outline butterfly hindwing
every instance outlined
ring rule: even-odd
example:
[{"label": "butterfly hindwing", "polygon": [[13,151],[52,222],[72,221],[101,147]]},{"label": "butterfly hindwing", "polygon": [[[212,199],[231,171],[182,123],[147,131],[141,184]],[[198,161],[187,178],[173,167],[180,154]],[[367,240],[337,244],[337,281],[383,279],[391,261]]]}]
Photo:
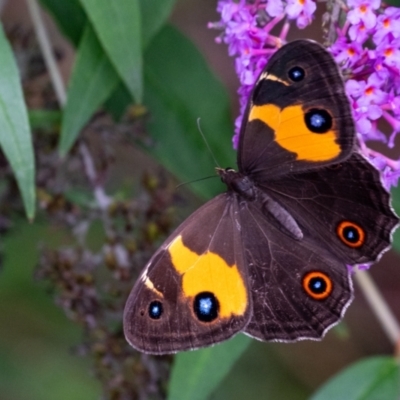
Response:
[{"label": "butterfly hindwing", "polygon": [[243,120],[239,140],[238,162],[240,171],[259,183],[296,171],[309,170],[346,159],[353,152],[355,138],[350,106],[344,91],[344,85],[337,66],[332,57],[322,46],[312,41],[298,40],[285,45],[273,55],[258,79],[252,92]]},{"label": "butterfly hindwing", "polygon": [[243,237],[246,258],[248,265],[253,307],[253,315],[244,332],[261,340],[289,341],[320,338],[328,328],[339,321],[352,298],[352,287],[349,272],[344,263],[317,246],[306,235],[300,240],[294,240],[277,228],[267,215],[261,212],[262,207],[255,204],[244,204],[241,210]]},{"label": "butterfly hindwing", "polygon": [[157,354],[169,353],[211,345],[231,337],[247,325],[252,308],[247,279],[247,272],[243,257],[241,235],[237,227],[238,204],[234,197],[224,193],[207,203],[193,214],[172,234],[155,254],[136,283],[129,297],[125,308],[124,321],[125,336],[132,346],[142,351]]},{"label": "butterfly hindwing", "polygon": [[349,159],[341,163],[308,172],[288,175],[278,180],[271,180],[259,187],[265,190],[290,213],[301,227],[302,231],[314,241],[317,246],[328,251],[339,260],[350,265],[375,262],[381,253],[387,248],[391,241],[392,232],[398,224],[398,218],[394,213],[389,205],[390,201],[390,194],[382,185],[379,172],[366,160],[359,154],[355,152]]}]

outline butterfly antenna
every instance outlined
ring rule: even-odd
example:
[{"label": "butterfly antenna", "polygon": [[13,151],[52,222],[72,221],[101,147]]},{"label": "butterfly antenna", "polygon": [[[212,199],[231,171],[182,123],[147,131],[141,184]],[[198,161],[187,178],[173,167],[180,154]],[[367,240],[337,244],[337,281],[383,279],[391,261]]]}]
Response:
[{"label": "butterfly antenna", "polygon": [[[202,131],[200,124],[200,117],[199,119],[198,117],[197,122],[198,129],[209,151],[217,167],[220,168],[220,167],[219,163],[218,163],[216,158],[210,147],[208,142],[205,137],[204,133]],[[202,179],[206,179],[208,178],[204,178]]]},{"label": "butterfly antenna", "polygon": [[197,182],[212,178],[215,178],[219,176],[217,175],[211,175],[213,176],[209,176],[205,177],[190,181],[186,182],[184,182],[180,184],[175,187],[175,190],[179,189],[180,187],[188,184]]}]

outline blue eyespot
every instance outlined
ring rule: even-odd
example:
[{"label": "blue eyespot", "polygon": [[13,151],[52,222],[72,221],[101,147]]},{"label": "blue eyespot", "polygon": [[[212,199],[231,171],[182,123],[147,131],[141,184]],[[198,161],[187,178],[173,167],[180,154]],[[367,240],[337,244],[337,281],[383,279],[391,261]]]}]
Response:
[{"label": "blue eyespot", "polygon": [[159,301],[154,301],[150,303],[149,308],[149,314],[150,318],[155,319],[159,319],[162,315],[163,311],[163,307],[161,302]]},{"label": "blue eyespot", "polygon": [[202,292],[197,294],[194,300],[193,308],[195,314],[200,321],[205,322],[210,322],[218,317],[219,309],[219,303],[217,299],[213,293],[209,292]]},{"label": "blue eyespot", "polygon": [[305,75],[305,70],[298,66],[295,66],[289,70],[288,75],[291,80],[295,82],[298,82],[304,79]]},{"label": "blue eyespot", "polygon": [[350,242],[355,243],[359,240],[360,237],[357,230],[355,228],[351,227],[347,227],[343,229],[343,234],[346,240]]},{"label": "blue eyespot", "polygon": [[312,109],[305,113],[305,122],[307,127],[311,132],[316,133],[325,133],[331,129],[332,125],[332,118],[330,114],[326,110],[322,109]]},{"label": "blue eyespot", "polygon": [[323,293],[326,289],[326,282],[322,279],[318,277],[317,277],[310,279],[310,290],[314,293],[318,294]]}]

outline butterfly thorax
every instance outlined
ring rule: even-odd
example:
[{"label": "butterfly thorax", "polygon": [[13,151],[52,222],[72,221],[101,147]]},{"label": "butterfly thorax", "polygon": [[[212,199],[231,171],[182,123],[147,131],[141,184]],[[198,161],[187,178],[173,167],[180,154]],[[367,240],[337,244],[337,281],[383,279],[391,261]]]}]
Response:
[{"label": "butterfly thorax", "polygon": [[226,168],[224,169],[220,168],[216,168],[217,172],[221,178],[222,182],[226,184],[230,190],[238,194],[242,198],[251,201],[256,199],[256,189],[255,185],[250,178],[235,170],[231,168]]},{"label": "butterfly thorax", "polygon": [[216,168],[217,172],[221,178],[221,179],[227,186],[229,191],[238,195],[244,206],[248,206],[248,204],[253,202],[257,205],[257,209],[261,211],[270,221],[275,226],[290,237],[297,240],[301,240],[303,237],[303,233],[295,218],[287,211],[285,207],[268,194],[265,189],[261,190],[249,177],[231,168],[221,169],[223,168]]}]

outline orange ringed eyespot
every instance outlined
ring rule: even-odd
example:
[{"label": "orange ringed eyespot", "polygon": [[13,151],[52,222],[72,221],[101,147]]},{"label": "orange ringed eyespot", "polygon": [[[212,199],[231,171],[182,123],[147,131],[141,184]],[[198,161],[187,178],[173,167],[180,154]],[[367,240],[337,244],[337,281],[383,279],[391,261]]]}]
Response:
[{"label": "orange ringed eyespot", "polygon": [[324,300],[332,293],[333,287],[332,281],[329,276],[324,273],[317,271],[308,272],[304,277],[302,282],[303,288],[307,294],[312,298],[316,300]]},{"label": "orange ringed eyespot", "polygon": [[337,234],[340,240],[346,245],[353,248],[357,248],[362,246],[365,241],[365,231],[358,224],[348,221],[343,221],[338,224],[337,230]]}]

